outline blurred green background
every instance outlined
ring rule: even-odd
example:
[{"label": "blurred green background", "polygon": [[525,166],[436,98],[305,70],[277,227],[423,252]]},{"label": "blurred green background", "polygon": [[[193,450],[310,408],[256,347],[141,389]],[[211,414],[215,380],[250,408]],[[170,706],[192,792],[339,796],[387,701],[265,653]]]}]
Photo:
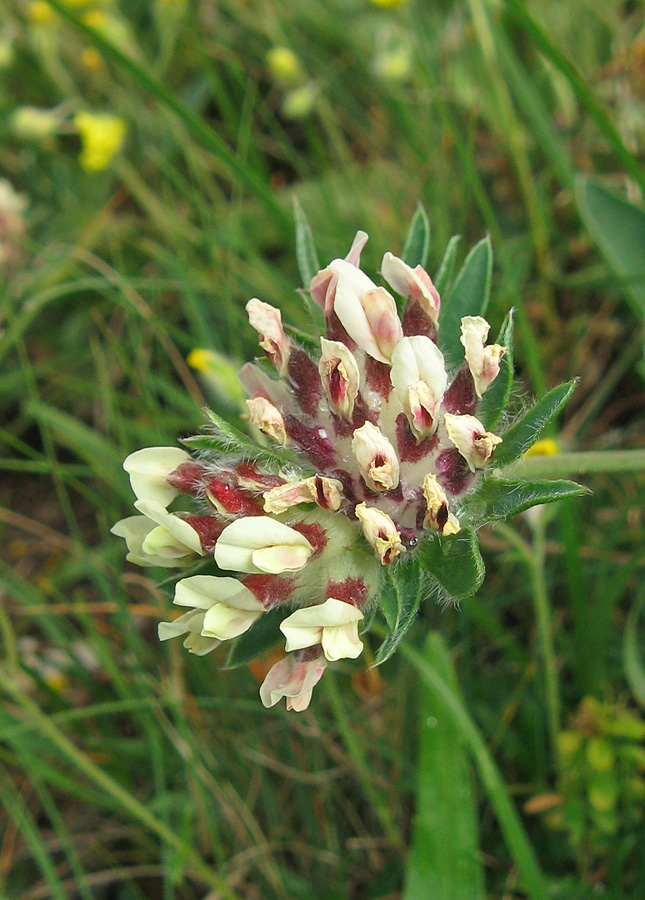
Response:
[{"label": "blurred green background", "polygon": [[[170,609],[171,585],[123,562],[123,545],[108,532],[133,501],[121,460],[140,446],[168,444],[201,428],[205,402],[224,415],[237,415],[227,375],[205,376],[194,348],[215,350],[239,364],[258,352],[243,306],[252,295],[281,307],[288,322],[306,328],[294,251],[293,200],[297,197],[312,225],[321,261],[344,255],[358,227],[371,234],[363,264],[374,275],[384,250],[399,252],[418,200],[429,212],[432,228],[429,271],[434,274],[450,236],[461,234],[460,255],[488,231],[496,253],[490,318],[495,334],[508,307],[516,306],[517,405],[574,375],[582,381],[552,436],[562,450],[609,450],[644,447],[645,218],[641,210],[645,121],[645,39],[643,5],[625,0],[407,0],[283,0],[5,0],[0,11],[0,390],[0,690],[0,896],[13,900],[222,898],[252,900],[432,900],[645,897],[645,671],[642,648],[645,482],[637,471],[580,476],[594,493],[485,530],[480,535],[488,571],[483,590],[457,610],[426,603],[406,650],[377,670],[340,665],[302,716],[263,708],[256,697],[262,668],[219,671],[217,653],[201,660],[156,640],[156,624]],[[451,714],[432,682],[434,672],[453,686]],[[555,692],[544,680],[544,659],[556,668]]]}]

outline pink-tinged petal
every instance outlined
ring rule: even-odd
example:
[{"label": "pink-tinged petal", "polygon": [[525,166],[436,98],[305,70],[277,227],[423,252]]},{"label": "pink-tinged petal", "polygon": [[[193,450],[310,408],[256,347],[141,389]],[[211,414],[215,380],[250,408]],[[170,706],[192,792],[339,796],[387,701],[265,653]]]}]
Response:
[{"label": "pink-tinged petal", "polygon": [[305,661],[301,661],[289,656],[275,664],[270,670],[260,688],[260,697],[264,707],[272,707],[285,696],[288,710],[292,709],[298,712],[305,710],[310,702],[313,689],[323,675],[327,662],[322,655],[317,658]]},{"label": "pink-tinged petal", "polygon": [[239,370],[238,377],[248,397],[253,398],[262,397],[277,407],[284,410],[292,410],[295,406],[291,392],[283,381],[272,378],[264,371],[260,365],[253,363],[247,363]]},{"label": "pink-tinged petal", "polygon": [[378,287],[360,270],[343,260],[334,260],[329,266],[338,278],[334,303],[334,311],[347,333],[358,346],[375,359],[385,364],[389,364],[393,349],[402,337],[402,330],[394,299],[384,288]]},{"label": "pink-tinged petal", "polygon": [[481,422],[473,416],[457,416],[446,413],[444,419],[448,437],[468,464],[471,472],[484,467],[493,457],[495,447],[502,442],[502,438],[490,432],[487,432]]},{"label": "pink-tinged petal", "polygon": [[360,388],[360,375],[358,365],[354,356],[344,343],[321,338],[321,357],[319,365],[319,371],[321,382],[331,408],[333,412],[351,422],[355,403]]},{"label": "pink-tinged petal", "polygon": [[414,303],[418,303],[426,314],[435,325],[438,321],[440,306],[440,296],[428,274],[419,264],[414,269],[388,251],[384,256],[381,267],[381,274],[394,290]]},{"label": "pink-tinged petal", "polygon": [[383,565],[389,565],[404,549],[401,539],[401,535],[392,519],[384,512],[374,507],[369,507],[363,502],[356,507],[355,514],[361,523],[364,535],[366,539],[374,549],[377,557]]},{"label": "pink-tinged petal", "polygon": [[[330,315],[333,309],[336,286],[336,277],[328,265],[316,274],[312,280],[310,286],[311,295],[314,300],[324,311],[326,316]],[[361,253],[368,239],[368,235],[362,231],[358,231],[354,239],[349,252],[345,258],[345,261],[357,267],[359,266]]]},{"label": "pink-tinged petal", "polygon": [[465,350],[465,357],[473,379],[477,396],[480,399],[499,373],[501,359],[507,350],[499,344],[485,346],[490,327],[489,323],[481,316],[474,317],[468,316],[461,319],[461,335],[460,340]]},{"label": "pink-tinged petal", "polygon": [[290,349],[289,341],[282,326],[281,315],[280,311],[272,306],[253,297],[246,305],[250,325],[260,334],[260,345],[281,376],[286,375],[288,368]]},{"label": "pink-tinged petal", "polygon": [[375,491],[386,491],[395,489],[398,485],[400,470],[399,462],[392,444],[379,429],[370,422],[366,422],[362,427],[355,430],[352,442],[352,451],[357,462],[362,476],[368,486]]},{"label": "pink-tinged petal", "polygon": [[269,401],[262,397],[255,397],[246,401],[249,412],[251,424],[255,426],[282,446],[285,446],[287,442],[287,437],[284,419],[279,410]]},{"label": "pink-tinged petal", "polygon": [[301,568],[306,564],[314,549],[307,539],[296,530],[270,517],[260,516],[244,518],[234,521],[223,530],[215,549],[215,560],[218,566],[223,569],[249,573],[265,573],[276,574]]}]

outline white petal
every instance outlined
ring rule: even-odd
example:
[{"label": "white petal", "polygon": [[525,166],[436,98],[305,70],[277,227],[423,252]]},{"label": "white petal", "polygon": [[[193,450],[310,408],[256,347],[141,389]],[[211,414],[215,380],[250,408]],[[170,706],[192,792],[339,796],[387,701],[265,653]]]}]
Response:
[{"label": "white petal", "polygon": [[200,634],[202,629],[204,618],[204,613],[199,610],[190,610],[177,618],[169,622],[160,622],[158,626],[159,641],[165,641],[169,639],[189,633]]},{"label": "white petal", "polygon": [[323,632],[328,627],[344,626],[363,620],[363,613],[352,605],[334,598],[329,598],[323,603],[297,610],[280,624],[280,629],[286,637],[286,647],[287,651],[309,647],[321,642],[323,638]]},{"label": "white petal", "polygon": [[[389,358],[381,349],[372,328],[361,300],[367,294],[377,290],[377,286],[359,269],[343,260],[335,260],[330,264],[330,268],[338,278],[334,303],[334,309],[341,323],[351,338],[369,355],[381,362],[389,365]],[[392,297],[394,312],[396,316],[396,306]]]},{"label": "white petal", "polygon": [[363,650],[363,645],[358,636],[358,624],[355,622],[350,624],[337,626],[329,626],[323,629],[322,644],[323,651],[327,660],[334,661],[345,658],[357,658]]},{"label": "white petal", "polygon": [[[220,568],[251,573],[270,572],[275,573],[303,566],[313,551],[313,547],[306,538],[294,529],[269,517],[255,516],[237,520],[226,526],[217,542],[215,550],[215,561]],[[277,550],[276,554],[271,553],[255,555],[259,550]],[[280,551],[284,553],[284,565],[280,565]],[[289,555],[295,549],[295,555]]]},{"label": "white petal", "polygon": [[170,513],[159,503],[152,501],[137,500],[134,505],[136,509],[165,529],[170,533],[180,546],[183,546],[196,553],[204,555],[199,536],[190,524],[177,516]]},{"label": "white petal", "polygon": [[179,492],[175,487],[168,483],[168,476],[183,463],[191,460],[190,454],[180,448],[170,447],[151,447],[142,449],[131,454],[124,460],[123,467],[130,476],[132,489],[138,499],[155,501],[165,507],[176,497]]},{"label": "white petal", "polygon": [[223,603],[232,608],[248,611],[264,611],[263,605],[247,587],[237,579],[230,577],[218,577],[206,575],[196,575],[181,580],[176,584],[174,603],[178,605],[207,610],[217,603]]},{"label": "white petal", "polygon": [[216,638],[221,641],[229,640],[237,637],[248,630],[263,613],[265,609],[250,611],[234,608],[223,603],[217,603],[205,613],[202,636]]}]

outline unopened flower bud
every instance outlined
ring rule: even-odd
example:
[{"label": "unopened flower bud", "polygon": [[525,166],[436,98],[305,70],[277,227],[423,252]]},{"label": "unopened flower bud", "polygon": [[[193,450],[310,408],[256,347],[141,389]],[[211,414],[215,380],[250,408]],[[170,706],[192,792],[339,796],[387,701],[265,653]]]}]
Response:
[{"label": "unopened flower bud", "polygon": [[360,380],[359,368],[353,355],[344,343],[337,341],[331,341],[321,337],[321,345],[322,353],[319,365],[319,371],[323,387],[332,411],[346,419],[351,421],[356,398],[359,392]]},{"label": "unopened flower bud", "polygon": [[499,374],[500,360],[507,350],[499,344],[484,346],[490,329],[489,323],[481,316],[472,317],[468,316],[461,319],[461,335],[460,340],[465,350],[465,357],[473,379],[477,396],[481,399],[486,390]]},{"label": "unopened flower bud", "polygon": [[466,461],[471,471],[482,468],[492,459],[495,447],[502,442],[502,438],[490,432],[487,432],[482,424],[476,417],[468,415],[458,416],[446,413],[444,419],[449,438]]},{"label": "unopened flower bud", "polygon": [[364,535],[366,539],[374,549],[378,558],[383,565],[389,565],[404,549],[401,539],[401,535],[391,517],[375,507],[368,507],[364,502],[356,506],[355,513],[361,523]]},{"label": "unopened flower bud", "polygon": [[424,477],[423,488],[424,495],[427,505],[427,511],[424,521],[424,527],[431,527],[443,535],[451,535],[460,532],[460,526],[456,517],[448,509],[448,499],[434,474],[429,474]]},{"label": "unopened flower bud", "polygon": [[[337,281],[337,277],[328,265],[315,275],[310,284],[310,291],[312,298],[324,311],[326,316],[330,315],[333,309]],[[344,260],[357,268],[360,263],[361,254],[369,236],[363,231],[359,230],[356,234],[350,249]]]},{"label": "unopened flower bud", "polygon": [[380,272],[393,289],[413,303],[420,304],[424,312],[435,325],[438,321],[440,308],[440,296],[428,274],[420,265],[413,268],[390,252],[386,252],[383,258]]},{"label": "unopened flower bud", "polygon": [[433,433],[437,426],[437,410],[446,388],[447,380],[443,356],[434,342],[424,336],[404,337],[395,348],[392,357],[391,381],[415,436],[420,440]]},{"label": "unopened flower bud", "polygon": [[271,403],[263,397],[257,397],[246,401],[249,410],[251,423],[258,428],[265,434],[270,437],[283,446],[287,444],[287,437],[284,420],[279,410]]},{"label": "unopened flower bud", "polygon": [[288,370],[290,350],[289,340],[286,335],[282,326],[281,314],[279,310],[253,297],[246,305],[250,325],[260,334],[260,347],[265,350],[266,354],[281,376],[285,376]]},{"label": "unopened flower bud", "polygon": [[362,476],[369,488],[375,491],[386,491],[395,489],[399,483],[400,466],[396,453],[391,443],[382,433],[379,428],[368,421],[362,426],[355,430],[352,441],[352,451],[357,462]]}]

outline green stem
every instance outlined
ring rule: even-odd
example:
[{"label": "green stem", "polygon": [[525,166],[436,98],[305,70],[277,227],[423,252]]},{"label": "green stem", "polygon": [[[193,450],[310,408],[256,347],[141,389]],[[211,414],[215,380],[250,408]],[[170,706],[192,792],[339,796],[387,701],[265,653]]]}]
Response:
[{"label": "green stem", "polygon": [[636,472],[645,470],[645,449],[636,449],[632,450],[616,450],[562,453],[551,456],[544,455],[526,456],[502,470],[504,477],[528,479],[545,478],[557,478],[583,474],[625,472]]},{"label": "green stem", "polygon": [[539,653],[542,658],[549,738],[557,770],[559,771],[559,748],[558,737],[561,717],[560,706],[560,698],[553,636],[552,617],[545,577],[545,562],[546,556],[544,524],[540,518],[534,528],[534,539],[531,545],[507,525],[500,523],[495,527],[518,550],[530,573],[533,602],[538,636]]},{"label": "green stem", "polygon": [[32,724],[72,763],[76,770],[100,787],[136,820],[140,822],[167,844],[177,850],[203,880],[228,900],[239,900],[239,896],[231,889],[224,879],[215,872],[192,847],[184,843],[169,827],[157,820],[147,807],[116,782],[74,745],[41,710],[14,682],[4,671],[0,669],[0,688],[13,698],[24,710]]},{"label": "green stem", "polygon": [[508,794],[506,787],[480,732],[454,691],[446,682],[428,663],[421,654],[404,641],[400,647],[400,651],[417,672],[432,693],[439,701],[455,727],[459,730],[472,755],[482,781],[492,805],[509,849],[522,876],[523,886],[531,900],[546,900],[548,893],[546,881],[521,820]]}]

